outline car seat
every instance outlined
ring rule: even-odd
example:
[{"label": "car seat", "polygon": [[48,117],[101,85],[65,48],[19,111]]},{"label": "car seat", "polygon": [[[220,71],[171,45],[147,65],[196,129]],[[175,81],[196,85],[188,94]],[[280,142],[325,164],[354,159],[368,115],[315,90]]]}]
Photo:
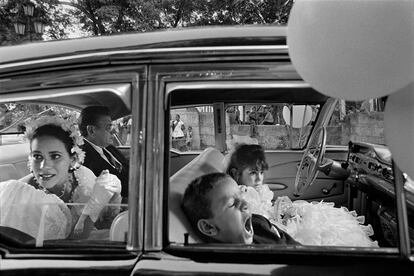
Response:
[{"label": "car seat", "polygon": [[127,210],[120,213],[116,216],[112,222],[109,233],[109,237],[111,241],[118,241],[125,242],[127,241],[128,221],[128,210]]},{"label": "car seat", "polygon": [[[189,237],[188,241],[193,243],[196,242],[202,242],[201,239],[193,229],[186,217],[181,207],[181,203],[184,192],[189,183],[196,178],[202,175],[215,172],[224,172],[226,167],[226,159],[216,148],[207,148],[199,155],[178,171],[170,178],[169,188],[169,241],[176,243],[184,243],[184,234],[188,233]],[[125,241],[128,227],[128,211],[124,211],[117,216],[113,221],[110,230],[110,241]]]}]

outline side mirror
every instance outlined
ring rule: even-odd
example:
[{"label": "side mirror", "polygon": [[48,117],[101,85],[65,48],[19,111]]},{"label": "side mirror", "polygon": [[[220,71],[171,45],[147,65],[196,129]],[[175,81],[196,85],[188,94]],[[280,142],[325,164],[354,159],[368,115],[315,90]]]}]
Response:
[{"label": "side mirror", "polygon": [[283,119],[285,120],[286,124],[291,126],[294,128],[302,128],[310,123],[312,118],[313,110],[312,112],[312,107],[308,105],[292,105],[290,106],[284,106],[283,109]]}]

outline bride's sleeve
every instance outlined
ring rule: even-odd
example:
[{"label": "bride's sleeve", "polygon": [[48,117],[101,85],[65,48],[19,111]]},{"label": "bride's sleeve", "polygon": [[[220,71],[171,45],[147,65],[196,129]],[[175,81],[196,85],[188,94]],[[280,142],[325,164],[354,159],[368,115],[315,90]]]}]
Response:
[{"label": "bride's sleeve", "polygon": [[86,194],[90,195],[92,192],[97,176],[88,168],[84,166],[80,166],[76,171],[75,173],[78,180],[78,185],[83,189]]},{"label": "bride's sleeve", "polygon": [[[96,222],[98,218],[103,216],[107,217],[106,213],[115,214],[115,215],[119,212],[119,208],[117,200],[120,196],[119,193],[114,193],[106,189],[106,181],[112,181],[117,180],[116,176],[110,174],[109,173],[107,177],[101,178],[95,176],[92,171],[85,167],[78,168],[79,188],[84,191],[84,194],[89,198],[86,200],[81,200],[86,204],[82,211],[82,213],[89,216],[93,222]],[[108,207],[108,203],[115,203],[114,206]]]},{"label": "bride's sleeve", "polygon": [[1,212],[0,221],[0,225],[10,227],[21,231],[37,239],[43,240],[54,239],[63,239],[67,237],[71,228],[71,218],[69,208],[55,195],[51,194],[47,194],[40,190],[35,189],[34,187],[18,180],[10,180],[5,182],[0,182],[0,206]]}]

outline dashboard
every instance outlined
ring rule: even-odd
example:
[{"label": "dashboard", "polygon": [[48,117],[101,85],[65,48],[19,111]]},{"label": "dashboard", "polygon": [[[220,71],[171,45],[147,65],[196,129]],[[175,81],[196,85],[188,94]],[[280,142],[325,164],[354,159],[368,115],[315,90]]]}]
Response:
[{"label": "dashboard", "polygon": [[[358,214],[363,214],[367,220],[366,222],[374,226],[375,230],[375,239],[379,241],[380,246],[396,246],[398,241],[398,236],[397,219],[395,207],[395,198],[394,177],[391,153],[387,147],[379,145],[361,142],[349,142],[348,161],[348,168],[350,171],[350,175],[347,181],[350,185],[349,193],[349,208],[357,210]],[[414,193],[407,192],[406,198],[409,221],[414,222]],[[410,222],[409,229],[411,242],[414,244],[414,224]]]},{"label": "dashboard", "polygon": [[388,148],[384,146],[367,143],[359,142],[349,142],[349,155],[348,159],[351,171],[351,177],[356,178],[361,175],[368,175],[390,183],[391,184],[393,183],[394,179],[392,167],[391,154]]}]

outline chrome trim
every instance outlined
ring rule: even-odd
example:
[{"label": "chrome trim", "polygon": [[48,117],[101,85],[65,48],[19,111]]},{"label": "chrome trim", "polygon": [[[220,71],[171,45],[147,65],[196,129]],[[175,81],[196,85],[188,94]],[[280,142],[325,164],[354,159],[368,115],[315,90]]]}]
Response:
[{"label": "chrome trim", "polygon": [[[107,267],[109,269],[116,267],[132,267],[136,262],[138,258],[135,258],[128,260],[80,260],[47,259],[45,260],[40,255],[38,259],[1,259],[1,270],[5,271],[12,270],[15,274],[16,270],[18,271],[22,271],[26,269],[63,269],[71,269],[75,268],[78,269],[82,268],[91,270],[97,268],[103,268]],[[30,254],[29,258],[33,256]],[[53,254],[52,258],[56,256]],[[69,256],[64,256],[67,258]]]},{"label": "chrome trim", "polygon": [[111,92],[121,98],[125,105],[131,110],[131,95],[130,91],[132,86],[128,83],[120,83],[118,84],[90,85],[86,86],[80,86],[64,88],[55,88],[40,90],[35,90],[17,93],[19,94],[15,96],[15,92],[8,94],[9,93],[1,94],[0,102],[12,102],[16,101],[39,100],[46,100],[56,96],[58,97],[85,94],[99,93],[106,92]]},{"label": "chrome trim", "polygon": [[211,80],[209,81],[197,81],[189,83],[182,82],[172,83],[167,83],[167,93],[171,92],[178,89],[206,89],[225,88],[229,89],[240,88],[246,89],[251,88],[255,88],[259,89],[264,88],[310,88],[311,86],[303,81],[294,81],[290,80],[282,81],[263,81],[259,80],[241,81],[234,82],[233,80],[229,81],[219,81]]},{"label": "chrome trim", "polygon": [[[148,95],[147,107],[149,111],[147,121],[147,140],[146,161],[147,166],[145,192],[145,214],[144,251],[162,250],[163,219],[164,187],[164,167],[167,166],[164,160],[165,146],[164,129],[165,120],[164,122],[165,110],[163,109],[164,89],[164,85],[159,79],[148,82],[148,91],[152,91]],[[150,70],[148,79],[152,79],[155,77]],[[153,125],[148,125],[151,121]]]},{"label": "chrome trim", "polygon": [[129,191],[128,202],[129,210],[128,215],[129,223],[128,225],[127,250],[136,251],[143,249],[144,225],[144,195],[145,173],[145,166],[146,136],[145,138],[146,128],[145,123],[147,119],[146,112],[147,114],[146,101],[147,93],[146,84],[140,92],[140,76],[138,75],[132,82],[132,108],[132,132],[131,143],[132,149],[130,159],[129,184]]},{"label": "chrome trim", "polygon": [[0,64],[0,70],[15,67],[48,63],[55,62],[61,62],[69,60],[83,59],[95,57],[105,57],[117,55],[130,55],[147,54],[174,53],[178,53],[183,52],[187,53],[192,52],[203,52],[226,51],[232,51],[265,50],[272,51],[272,53],[287,53],[288,47],[285,45],[274,45],[276,46],[268,45],[254,45],[250,46],[223,46],[201,47],[188,47],[166,48],[143,49],[133,50],[125,50],[107,51],[95,53],[79,54],[72,55],[60,57],[50,58],[46,58],[39,60],[33,60],[17,62],[13,62],[4,64]]},{"label": "chrome trim", "polygon": [[397,212],[397,219],[399,239],[399,244],[400,256],[405,259],[409,259],[411,254],[410,241],[409,227],[408,218],[406,199],[404,187],[404,179],[402,171],[398,167],[393,160],[392,162],[393,164],[395,191],[395,196]]}]

